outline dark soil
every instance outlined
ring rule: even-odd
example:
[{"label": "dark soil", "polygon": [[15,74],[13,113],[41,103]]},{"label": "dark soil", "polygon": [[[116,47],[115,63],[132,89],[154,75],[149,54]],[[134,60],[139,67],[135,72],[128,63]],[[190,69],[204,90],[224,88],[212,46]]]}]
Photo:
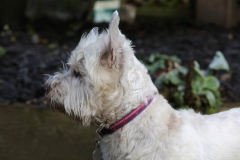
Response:
[{"label": "dark soil", "polygon": [[[29,104],[38,104],[45,107],[44,88],[44,82],[47,78],[46,74],[52,74],[58,69],[62,67],[62,62],[66,62],[71,52],[77,44],[81,36],[85,31],[89,31],[94,26],[108,27],[106,24],[97,25],[87,24],[82,25],[75,22],[64,23],[52,22],[42,20],[34,23],[29,23],[23,27],[15,26],[10,26],[10,29],[2,29],[0,37],[0,46],[6,50],[6,54],[0,57],[0,102],[21,102]],[[146,58],[153,53],[159,52],[165,54],[178,56],[182,61],[182,65],[187,66],[191,59],[198,60],[202,68],[206,68],[213,57],[216,51],[222,51],[231,67],[230,77],[221,79],[221,89],[224,102],[240,102],[240,27],[238,27],[228,30],[215,26],[198,26],[187,23],[161,23],[155,24],[151,23],[143,24],[139,23],[132,25],[121,24],[120,28],[127,37],[132,40],[138,57]]]}]

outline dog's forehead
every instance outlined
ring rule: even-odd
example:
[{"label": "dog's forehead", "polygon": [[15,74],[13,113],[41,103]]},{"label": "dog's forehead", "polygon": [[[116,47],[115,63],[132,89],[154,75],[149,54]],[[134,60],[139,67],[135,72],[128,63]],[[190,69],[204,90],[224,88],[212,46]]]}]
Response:
[{"label": "dog's forehead", "polygon": [[73,51],[68,60],[68,63],[70,66],[76,64],[74,65],[78,64],[81,59],[83,59],[83,53],[81,52],[77,52]]},{"label": "dog's forehead", "polygon": [[[73,50],[71,54],[68,62],[71,63],[77,63],[80,61],[87,61],[94,58],[97,60],[99,55],[107,50],[107,47],[109,43],[109,39],[108,32],[106,31],[101,32],[103,33],[97,34],[96,32],[96,28],[95,28],[87,35],[82,36],[82,37],[79,43],[75,49]],[[93,31],[94,29],[94,33]]]}]

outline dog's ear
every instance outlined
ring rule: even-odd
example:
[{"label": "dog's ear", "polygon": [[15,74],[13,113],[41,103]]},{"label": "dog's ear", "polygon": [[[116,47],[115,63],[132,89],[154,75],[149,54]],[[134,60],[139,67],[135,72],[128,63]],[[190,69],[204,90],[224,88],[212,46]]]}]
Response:
[{"label": "dog's ear", "polygon": [[122,44],[121,44],[123,39],[123,35],[121,33],[119,29],[119,23],[120,19],[117,11],[115,11],[112,16],[112,18],[109,25],[109,49],[107,55],[107,63],[109,68],[115,67],[118,71],[122,65],[123,61],[122,63],[123,56],[122,49]]}]

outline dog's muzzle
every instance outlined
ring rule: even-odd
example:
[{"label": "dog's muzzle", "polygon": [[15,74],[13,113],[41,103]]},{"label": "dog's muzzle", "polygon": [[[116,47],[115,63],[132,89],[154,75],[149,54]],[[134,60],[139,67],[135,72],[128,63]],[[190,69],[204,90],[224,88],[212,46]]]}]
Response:
[{"label": "dog's muzzle", "polygon": [[66,111],[64,105],[55,101],[54,102],[51,98],[51,90],[52,90],[50,86],[48,85],[46,85],[45,90],[46,90],[45,95],[47,102],[47,103],[50,107],[50,108],[58,110],[61,112],[66,113]]}]

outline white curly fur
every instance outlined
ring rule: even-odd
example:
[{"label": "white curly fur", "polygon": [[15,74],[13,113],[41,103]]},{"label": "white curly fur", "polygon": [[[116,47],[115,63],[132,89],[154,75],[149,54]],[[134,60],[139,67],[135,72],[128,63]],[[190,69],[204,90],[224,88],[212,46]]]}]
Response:
[{"label": "white curly fur", "polygon": [[135,108],[142,102],[146,102],[149,96],[153,97],[153,100],[149,107],[129,123],[114,133],[106,136],[101,139],[100,143],[103,159],[108,160],[240,160],[240,110],[236,109],[212,115],[203,115],[194,113],[192,110],[182,110],[178,111],[174,110],[162,96],[158,94],[156,89],[151,80],[146,68],[136,58],[130,42],[120,31],[118,27],[119,23],[119,17],[117,12],[115,12],[109,25],[109,29],[99,34],[97,28],[92,29],[90,33],[82,37],[78,45],[69,58],[68,63],[69,69],[64,67],[63,71],[49,77],[46,84],[50,90],[47,96],[52,106],[64,110],[65,113],[82,121],[82,125],[89,125],[93,122],[97,122],[101,127],[108,127]]}]

